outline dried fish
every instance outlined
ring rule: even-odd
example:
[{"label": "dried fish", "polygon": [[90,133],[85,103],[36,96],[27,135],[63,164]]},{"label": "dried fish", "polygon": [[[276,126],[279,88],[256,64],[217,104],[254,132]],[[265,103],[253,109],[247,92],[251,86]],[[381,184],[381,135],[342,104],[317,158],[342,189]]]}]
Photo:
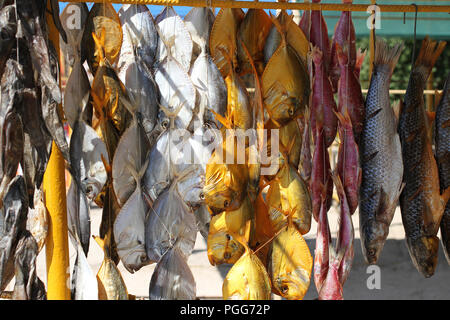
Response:
[{"label": "dried fish", "polygon": [[1,32],[0,41],[0,78],[2,77],[5,67],[6,63],[15,44],[16,43],[15,38],[17,30],[17,25],[16,20],[15,9],[13,5],[9,5],[1,8],[0,13],[0,28]]},{"label": "dried fish", "polygon": [[160,99],[159,103],[161,108],[159,117],[162,119],[173,118],[174,125],[170,126],[173,128],[182,129],[188,128],[193,116],[194,108],[195,110],[196,93],[195,88],[187,72],[183,70],[182,65],[178,63],[171,54],[161,61],[155,71],[155,80],[158,85],[160,95]]},{"label": "dried fish", "polygon": [[[165,7],[161,13],[155,19],[159,36],[158,48],[156,58],[156,68],[159,68],[159,66],[167,57],[171,57],[178,62],[182,69],[187,73],[189,70],[192,56],[193,44],[190,34],[183,22],[183,21],[176,13],[173,7]],[[157,81],[157,82],[159,86],[159,81]]]},{"label": "dried fish", "polygon": [[164,254],[154,270],[150,283],[149,292],[149,300],[194,300],[196,297],[196,284],[192,272],[188,266],[186,260],[187,258],[178,246],[174,246]]},{"label": "dried fish", "polygon": [[153,204],[152,209],[146,218],[145,225],[145,244],[148,258],[152,261],[159,261],[164,254],[171,248],[175,246],[179,247],[181,251],[186,257],[190,255],[194,247],[197,229],[194,215],[184,202],[176,188],[177,181],[174,180],[171,186],[162,193],[159,196]]},{"label": "dried fish", "polygon": [[107,174],[101,158],[103,157],[108,163],[109,160],[106,145],[98,136],[92,127],[89,126],[81,120],[75,123],[74,129],[71,137],[70,146],[70,154],[72,167],[75,173],[75,178],[80,185],[80,187],[83,192],[87,196],[89,200],[93,200],[99,194],[107,180]]},{"label": "dried fish", "polygon": [[86,23],[82,39],[83,46],[85,46],[87,54],[87,61],[92,74],[96,74],[98,66],[103,58],[97,52],[95,42],[93,38],[93,33],[97,38],[101,38],[101,32],[105,32],[103,48],[104,56],[111,66],[117,61],[121,48],[123,35],[119,17],[111,3],[95,3],[90,10]]},{"label": "dried fish", "polygon": [[45,243],[46,243],[49,225],[49,221],[48,212],[45,203],[45,196],[44,192],[40,189],[36,189],[34,193],[34,209],[29,211],[28,214],[26,229],[30,231],[37,243],[38,253],[41,251]]},{"label": "dried fish", "polygon": [[3,235],[0,241],[0,291],[3,291],[14,276],[15,252],[19,241],[26,229],[26,225],[28,209],[28,202],[24,178],[19,175],[14,178],[9,185],[3,198],[3,205],[2,212],[4,224]]},{"label": "dried fish", "polygon": [[144,63],[148,69],[152,69],[156,57],[158,44],[158,36],[153,18],[147,6],[134,4],[126,4],[121,7],[118,13],[123,31],[123,38],[121,50],[117,65],[120,71],[129,59],[128,55],[135,55],[140,63]]},{"label": "dried fish", "polygon": [[83,44],[82,39],[87,19],[89,15],[89,10],[87,4],[83,2],[72,2],[66,5],[66,6],[60,15],[61,24],[65,31],[67,36],[67,43],[60,41],[60,45],[63,52],[65,53],[68,64],[73,66],[78,58],[83,63],[86,59],[87,55],[86,48]]},{"label": "dried fish", "polygon": [[12,298],[14,300],[45,300],[46,296],[45,285],[39,278],[37,275],[36,260],[38,253],[38,247],[36,241],[32,235],[28,230],[24,230],[18,243],[14,255],[15,277],[15,281],[14,290]]},{"label": "dried fish", "polygon": [[186,28],[190,34],[193,42],[193,47],[191,63],[191,69],[193,63],[201,53],[209,53],[209,42],[210,34],[215,18],[214,14],[212,9],[207,7],[194,7],[185,15],[184,19],[184,23]]},{"label": "dried fish", "polygon": [[24,141],[22,121],[19,115],[14,109],[10,109],[4,118],[1,134],[1,150],[2,177],[0,187],[0,207],[3,202],[3,197],[9,184],[16,175],[21,157],[23,153]]},{"label": "dried fish", "polygon": [[75,241],[76,249],[77,251],[73,269],[72,274],[71,282],[72,286],[71,291],[71,300],[95,300],[99,299],[98,289],[99,285],[98,285],[96,277],[91,268],[86,257],[83,249],[79,241]]},{"label": "dried fish", "polygon": [[119,205],[124,205],[127,200],[131,195],[140,183],[141,179],[147,168],[147,158],[150,148],[149,142],[140,121],[137,119],[141,115],[136,115],[134,120],[130,127],[125,132],[122,136],[117,147],[112,164],[112,180],[115,194],[116,194]]},{"label": "dried fish", "polygon": [[104,259],[97,274],[98,290],[98,296],[99,300],[129,300],[127,289],[125,285],[124,281],[115,263],[111,258],[111,241],[110,234],[107,234],[103,240],[98,237],[94,237],[99,246],[103,249],[104,253]]}]

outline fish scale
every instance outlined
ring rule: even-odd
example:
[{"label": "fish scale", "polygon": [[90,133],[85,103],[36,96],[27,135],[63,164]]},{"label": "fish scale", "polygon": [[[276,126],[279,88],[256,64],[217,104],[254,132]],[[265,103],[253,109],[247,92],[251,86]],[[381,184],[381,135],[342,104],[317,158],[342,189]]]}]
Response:
[{"label": "fish scale", "polygon": [[[450,118],[450,74],[447,78],[442,97],[436,110],[435,135],[435,145],[436,159],[438,164],[440,183],[441,192],[450,186],[450,128],[449,124]],[[447,203],[441,223],[440,230],[441,228],[441,237],[444,248],[444,251],[448,262],[450,263],[450,204]]]}]

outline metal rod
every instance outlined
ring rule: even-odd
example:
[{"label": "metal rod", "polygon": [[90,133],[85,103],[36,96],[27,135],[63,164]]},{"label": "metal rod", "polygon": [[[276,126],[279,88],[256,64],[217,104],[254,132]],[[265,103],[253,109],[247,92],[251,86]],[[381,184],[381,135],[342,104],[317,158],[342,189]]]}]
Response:
[{"label": "metal rod", "polygon": [[[105,2],[121,4],[134,4],[174,6],[202,7],[235,8],[277,9],[290,10],[311,10],[334,11],[339,11],[366,12],[371,3],[363,4],[323,3],[305,3],[283,2],[249,1],[223,0],[96,0],[92,1],[84,0],[72,0],[72,2],[86,2],[105,3]],[[416,8],[412,5],[380,5],[378,6],[382,12],[415,12]],[[450,13],[450,5],[417,5],[417,12],[439,12]]]}]

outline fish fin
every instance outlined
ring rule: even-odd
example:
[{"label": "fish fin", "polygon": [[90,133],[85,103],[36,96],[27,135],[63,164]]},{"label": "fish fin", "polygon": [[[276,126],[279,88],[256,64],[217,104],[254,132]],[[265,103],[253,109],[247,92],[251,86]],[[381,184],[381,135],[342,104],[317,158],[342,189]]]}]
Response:
[{"label": "fish fin", "polygon": [[436,117],[436,112],[430,111],[426,111],[427,116],[429,121],[430,127],[434,121]]},{"label": "fish fin", "polygon": [[359,80],[360,72],[361,68],[367,54],[367,50],[362,51],[360,47],[357,52],[355,66],[355,75]]},{"label": "fish fin", "polygon": [[112,170],[112,168],[108,162],[105,158],[103,154],[100,154],[101,158],[102,161],[106,171],[107,171],[108,174],[111,174]]},{"label": "fish fin", "polygon": [[332,110],[338,119],[340,123],[343,127],[352,127],[351,119],[349,114],[348,109],[346,105],[345,106],[344,104],[343,109],[341,112],[333,110]]},{"label": "fish fin", "polygon": [[391,76],[400,56],[402,51],[404,47],[403,43],[401,42],[397,44],[392,48],[389,47],[385,41],[381,38],[377,36],[376,41],[374,63],[374,65],[389,65],[390,75]]},{"label": "fish fin", "polygon": [[[426,79],[427,79],[435,63],[443,51],[446,45],[446,41],[440,41],[437,45],[437,42],[432,40],[427,36],[426,36],[422,43],[419,53],[414,65],[414,69],[416,69],[423,73]],[[417,69],[423,66],[424,69]]]},{"label": "fish fin", "polygon": [[447,187],[443,192],[441,196],[444,203],[444,205],[445,207],[448,202],[450,198],[450,187]]},{"label": "fish fin", "polygon": [[97,236],[92,235],[92,236],[96,242],[100,247],[103,250],[105,250],[105,240],[100,238],[101,237]]},{"label": "fish fin", "polygon": [[219,121],[226,129],[231,130],[232,128],[232,124],[230,120],[226,117],[222,116],[212,109],[209,110],[214,114],[214,115],[217,121]]},{"label": "fish fin", "polygon": [[281,36],[281,41],[279,46],[277,47],[279,48],[287,45],[287,41],[286,37],[287,31],[286,27],[287,28],[286,24],[281,24],[280,21],[279,22],[276,16],[274,16],[270,11],[270,17],[275,27]]},{"label": "fish fin", "polygon": [[348,64],[348,58],[345,52],[344,48],[343,48],[337,43],[335,43],[336,52],[338,59],[339,65],[342,66],[347,66]]},{"label": "fish fin", "polygon": [[93,41],[94,39],[96,49],[95,50],[100,59],[99,60],[100,62],[104,61],[105,57],[104,46],[105,48],[105,36],[106,32],[105,28],[102,28],[101,31],[100,37],[96,37],[98,36],[93,31],[92,33]]},{"label": "fish fin", "polygon": [[[403,106],[403,101],[401,100],[399,100],[395,102],[392,107],[394,112],[396,123],[396,128],[398,127],[399,119]],[[397,131],[398,130],[394,131],[397,132]]]},{"label": "fish fin", "polygon": [[323,54],[319,47],[311,44],[310,46],[311,48],[311,57],[316,67],[317,67],[323,64]]}]

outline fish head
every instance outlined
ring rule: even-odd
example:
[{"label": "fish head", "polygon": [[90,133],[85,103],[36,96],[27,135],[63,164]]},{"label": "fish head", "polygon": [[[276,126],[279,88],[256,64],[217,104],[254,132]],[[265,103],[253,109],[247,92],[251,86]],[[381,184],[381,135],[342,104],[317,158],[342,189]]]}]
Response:
[{"label": "fish head", "polygon": [[275,279],[273,284],[276,289],[282,297],[291,300],[302,300],[309,287],[310,281],[310,275],[307,271],[300,267],[299,267],[290,272],[286,273]]},{"label": "fish head", "polygon": [[430,278],[434,273],[437,265],[439,242],[439,238],[435,236],[423,236],[418,239],[413,239],[407,238],[408,249],[413,262],[416,268],[425,278]]},{"label": "fish head", "polygon": [[142,245],[142,248],[139,248],[131,252],[127,255],[126,256],[121,258],[122,262],[124,266],[127,270],[128,272],[133,273],[138,270],[142,267],[152,262],[147,256],[146,252],[144,247]]},{"label": "fish head", "polygon": [[210,231],[208,235],[208,240],[207,242],[208,246],[207,251],[209,262],[210,260],[211,265],[218,265],[223,263],[227,263],[234,264],[241,257],[245,250],[243,246],[229,234],[224,230],[219,231],[214,233],[211,232],[211,226],[214,222],[213,220],[210,225]]},{"label": "fish head", "polygon": [[361,228],[362,238],[363,239],[362,248],[363,254],[367,263],[370,264],[376,264],[378,260],[381,251],[382,251],[388,232],[389,226],[379,221],[374,220],[370,220]]}]

